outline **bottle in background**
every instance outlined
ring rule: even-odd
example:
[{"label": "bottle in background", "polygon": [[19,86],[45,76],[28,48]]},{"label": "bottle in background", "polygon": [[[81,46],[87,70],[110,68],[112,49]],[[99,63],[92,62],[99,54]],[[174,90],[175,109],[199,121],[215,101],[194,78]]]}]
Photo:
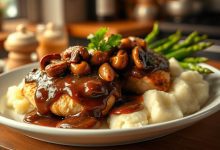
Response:
[{"label": "bottle in background", "polygon": [[97,0],[95,1],[96,11],[96,19],[99,21],[111,21],[116,19],[117,15],[117,7],[116,0]]}]

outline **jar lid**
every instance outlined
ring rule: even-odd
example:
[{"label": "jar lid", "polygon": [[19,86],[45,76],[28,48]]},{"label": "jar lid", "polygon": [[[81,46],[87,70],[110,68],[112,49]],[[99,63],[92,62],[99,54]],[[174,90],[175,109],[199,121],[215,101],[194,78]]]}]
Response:
[{"label": "jar lid", "polygon": [[63,38],[65,37],[65,33],[64,30],[61,29],[61,28],[50,22],[50,23],[47,24],[45,29],[43,33],[41,34],[41,38],[48,40],[54,40],[58,39]]},{"label": "jar lid", "polygon": [[6,42],[9,45],[22,45],[33,44],[37,43],[36,37],[35,37],[34,33],[31,32],[27,30],[26,26],[22,24],[21,24],[17,26],[16,31],[17,32],[12,33],[7,37]]}]

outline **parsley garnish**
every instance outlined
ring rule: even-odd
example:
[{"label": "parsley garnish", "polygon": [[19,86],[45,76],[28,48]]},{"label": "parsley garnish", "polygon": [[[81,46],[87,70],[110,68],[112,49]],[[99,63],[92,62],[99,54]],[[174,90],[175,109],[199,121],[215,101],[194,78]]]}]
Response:
[{"label": "parsley garnish", "polygon": [[108,51],[112,49],[114,47],[118,46],[120,43],[122,36],[119,34],[112,34],[110,37],[106,38],[105,37],[105,36],[108,31],[108,29],[104,27],[102,28],[100,28],[95,34],[91,34],[86,38],[90,40],[90,43],[88,45],[88,49],[91,50],[91,49],[93,50]]}]

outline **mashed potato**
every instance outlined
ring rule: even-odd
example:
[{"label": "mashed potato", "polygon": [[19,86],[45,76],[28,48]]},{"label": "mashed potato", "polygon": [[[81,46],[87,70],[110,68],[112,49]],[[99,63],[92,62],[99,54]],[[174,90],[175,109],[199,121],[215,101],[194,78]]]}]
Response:
[{"label": "mashed potato", "polygon": [[170,68],[170,72],[172,77],[177,77],[184,71],[182,67],[180,66],[178,62],[175,58],[170,58],[172,59],[169,59]]},{"label": "mashed potato", "polygon": [[171,93],[175,95],[176,99],[176,100],[182,111],[184,115],[187,115],[195,112],[199,110],[204,103],[205,103],[208,98],[209,94],[209,89],[208,82],[205,81],[200,74],[194,71],[184,71],[179,77],[175,79],[171,90]]},{"label": "mashed potato", "polygon": [[178,62],[173,58],[169,60],[170,64],[170,70],[173,81],[170,91],[166,92],[154,90],[149,90],[144,93],[144,103],[145,109],[134,113],[128,114],[110,115],[109,120],[109,126],[111,129],[116,128],[120,128],[137,127],[155,123],[163,122],[183,117],[183,116],[191,114],[199,110],[205,103],[209,96],[209,87],[208,82],[204,80],[202,75],[197,72],[193,71],[183,71]]},{"label": "mashed potato", "polygon": [[22,93],[22,88],[24,84],[24,82],[21,83],[17,86],[15,86],[15,85],[8,88],[7,95],[6,94],[7,98],[7,106],[12,108],[16,112],[20,114],[23,114],[29,111],[30,109],[31,111],[31,106],[30,102],[26,99],[24,97]]},{"label": "mashed potato", "polygon": [[207,100],[209,96],[209,86],[208,82],[204,80],[202,75],[195,71],[187,71],[183,72],[180,76],[180,78],[186,82],[190,85],[192,89],[191,93],[193,93],[193,98],[195,98],[198,102],[200,106],[200,107],[204,105]]},{"label": "mashed potato", "polygon": [[175,95],[161,91],[153,90],[149,90],[144,93],[144,103],[149,113],[149,123],[157,123],[171,120],[183,117],[183,115],[176,101]]},{"label": "mashed potato", "polygon": [[140,127],[144,126],[148,124],[148,113],[146,109],[142,109],[142,110],[128,114],[121,114],[119,115],[111,114],[108,120],[109,126],[110,129],[125,128]]},{"label": "mashed potato", "polygon": [[192,113],[200,109],[200,106],[198,102],[195,98],[194,93],[192,93],[192,88],[190,84],[189,84],[185,81],[180,78],[176,78],[173,82],[172,88],[170,93],[172,93],[175,97],[176,101],[182,112],[185,115]]}]

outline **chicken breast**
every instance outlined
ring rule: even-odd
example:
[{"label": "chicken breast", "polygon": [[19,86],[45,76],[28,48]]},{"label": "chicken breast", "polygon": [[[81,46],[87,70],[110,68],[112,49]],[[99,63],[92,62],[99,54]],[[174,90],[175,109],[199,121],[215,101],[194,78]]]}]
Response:
[{"label": "chicken breast", "polygon": [[146,91],[149,90],[154,89],[162,91],[168,91],[170,86],[170,73],[162,70],[158,70],[158,71],[153,72],[141,78],[138,78],[131,76],[130,75],[124,83],[123,88],[128,91],[130,91],[137,94],[142,94]]},{"label": "chicken breast", "polygon": [[[50,111],[55,114],[59,116],[63,116],[65,117],[70,115],[74,115],[83,111],[84,109],[84,107],[75,100],[68,95],[66,94],[62,94],[55,102],[50,105]],[[35,101],[35,93],[37,89],[37,85],[34,81],[33,83],[25,83],[22,91],[25,98],[36,108],[37,108]],[[114,95],[110,95],[107,100],[105,108],[102,111],[102,115],[106,115],[114,104],[116,99]]]},{"label": "chicken breast", "polygon": [[[67,116],[76,114],[82,111],[83,109],[83,107],[69,96],[70,95],[64,94],[60,97],[60,98],[51,105],[50,104],[50,108],[51,112],[57,115],[62,116]],[[36,107],[35,98],[35,92],[37,88],[37,86],[35,82],[31,83],[26,83],[23,88],[23,94],[25,98],[29,100],[34,107]]]},{"label": "chicken breast", "polygon": [[154,89],[162,91],[168,91],[170,86],[171,79],[170,78],[170,71],[169,62],[166,58],[161,55],[157,54],[152,51],[145,48],[139,47],[141,46],[137,46],[132,49],[132,55],[131,53],[132,60],[130,63],[133,65],[123,74],[125,79],[123,87],[124,89],[137,94],[142,94],[146,91],[149,90]]}]

